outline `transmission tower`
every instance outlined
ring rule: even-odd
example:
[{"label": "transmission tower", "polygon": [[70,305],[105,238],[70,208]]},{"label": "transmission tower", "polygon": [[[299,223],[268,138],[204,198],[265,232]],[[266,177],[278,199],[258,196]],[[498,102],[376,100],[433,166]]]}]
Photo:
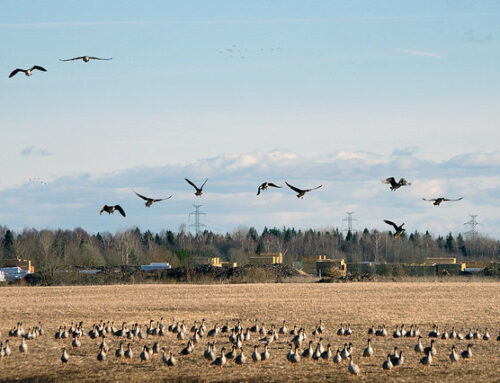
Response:
[{"label": "transmission tower", "polygon": [[200,223],[200,215],[205,215],[207,214],[199,210],[202,205],[193,205],[193,206],[195,209],[195,211],[189,213],[189,216],[194,215],[195,217],[195,222],[196,223],[188,225],[191,227],[194,226],[195,230],[195,235],[198,235],[200,231],[200,227],[204,227],[207,225]]},{"label": "transmission tower", "polygon": [[353,212],[346,212],[347,216],[347,218],[342,219],[343,222],[347,222],[347,229],[342,230],[345,231],[353,233],[353,221],[357,221],[357,219],[352,217],[352,215],[355,213]]},{"label": "transmission tower", "polygon": [[468,230],[465,234],[471,237],[475,238],[478,234],[477,227],[479,224],[476,220],[476,219],[478,215],[469,215],[469,216],[471,219],[467,222],[463,224],[469,226],[469,232]]}]

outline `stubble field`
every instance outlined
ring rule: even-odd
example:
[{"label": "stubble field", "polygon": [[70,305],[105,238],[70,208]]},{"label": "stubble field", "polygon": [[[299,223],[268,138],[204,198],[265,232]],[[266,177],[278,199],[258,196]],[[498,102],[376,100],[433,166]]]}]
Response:
[{"label": "stubble field", "polygon": [[[227,382],[248,381],[256,382],[291,381],[337,382],[350,380],[346,361],[339,366],[331,362],[302,361],[299,365],[290,365],[285,359],[291,335],[282,336],[270,345],[271,358],[268,363],[249,363],[242,366],[229,362],[222,368],[212,367],[202,356],[208,342],[205,335],[188,358],[178,356],[178,366],[168,369],[161,360],[161,354],[142,364],[138,356],[144,344],[151,346],[155,342],[176,354],[187,344],[166,330],[166,336],[130,341],[135,355],[132,364],[114,357],[120,339],[110,335],[105,339],[110,347],[106,362],[97,363],[100,339],[81,338],[82,346],[76,350],[71,347],[72,338],[56,340],[54,335],[60,325],[83,321],[87,333],[99,320],[114,321],[118,329],[122,322],[144,324],[164,318],[165,328],[174,320],[184,321],[189,331],[195,320],[205,319],[209,330],[215,323],[235,325],[240,319],[244,328],[252,326],[257,318],[269,328],[273,323],[279,328],[285,319],[289,330],[295,325],[306,328],[307,339],[301,351],[311,338],[315,346],[318,339],[310,334],[321,318],[326,329],[323,345],[331,344],[334,351],[350,341],[354,344],[353,361],[361,367],[360,381],[428,382],[500,382],[500,343],[496,340],[500,326],[500,282],[462,282],[376,283],[342,284],[260,284],[230,285],[150,285],[55,287],[7,287],[0,289],[0,340],[5,341],[11,328],[20,320],[25,330],[41,322],[46,335],[28,342],[28,355],[22,356],[18,349],[20,338],[9,338],[13,355],[0,359],[0,381],[178,381]],[[409,330],[410,324],[417,324],[422,331],[424,347],[429,344],[428,334],[433,324],[438,324],[441,331],[453,327],[465,334],[469,327],[483,331],[488,327],[491,340],[437,340],[438,354],[430,368],[423,368],[413,350],[417,338],[392,338],[393,327],[404,323]],[[395,345],[403,351],[406,359],[401,369],[386,374],[382,369],[382,362]],[[375,353],[372,358],[361,358],[368,338],[367,331],[370,325],[386,324],[389,337],[370,336]],[[451,366],[448,356],[453,343],[461,353],[469,343],[473,344],[473,356],[470,361]],[[262,336],[253,333],[251,340],[243,344],[245,355],[250,359],[254,346]],[[349,322],[353,331],[352,336],[342,337],[336,334],[341,322]],[[217,348],[231,349],[227,334],[216,336]],[[63,345],[69,350],[70,360],[63,366],[60,359]]]}]

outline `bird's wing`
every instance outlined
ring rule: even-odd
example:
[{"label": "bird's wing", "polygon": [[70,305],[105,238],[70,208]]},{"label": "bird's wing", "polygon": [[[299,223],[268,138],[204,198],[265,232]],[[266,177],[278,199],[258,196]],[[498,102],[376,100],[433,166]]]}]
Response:
[{"label": "bird's wing", "polygon": [[408,182],[405,178],[401,178],[399,182],[400,184],[405,185],[411,185],[411,182]]},{"label": "bird's wing", "polygon": [[322,187],[322,185],[320,185],[316,187],[311,189],[307,189],[304,191],[309,192],[315,190],[316,190]]},{"label": "bird's wing", "polygon": [[258,196],[259,194],[260,196],[261,190],[262,185],[261,184],[258,188],[258,191],[256,195]]},{"label": "bird's wing", "polygon": [[89,56],[89,59],[100,60],[112,60],[112,58],[102,58],[91,56]]},{"label": "bird's wing", "polygon": [[197,190],[198,190],[198,188],[193,182],[186,178],[185,179],[186,181]]},{"label": "bird's wing", "polygon": [[169,197],[158,199],[153,199],[153,202],[158,202],[170,199],[173,195],[170,195]]},{"label": "bird's wing", "polygon": [[30,69],[33,70],[35,69],[46,72],[47,70],[44,68],[40,66],[35,65]]},{"label": "bird's wing", "polygon": [[303,192],[303,190],[297,188],[291,185],[287,182],[285,182],[287,186],[296,192],[299,193]]},{"label": "bird's wing", "polygon": [[382,179],[381,181],[382,183],[387,184],[395,183],[396,182],[394,177],[388,177],[390,178]]},{"label": "bird's wing", "polygon": [[393,222],[388,220],[384,220],[385,223],[392,226],[397,230],[398,230],[398,226]]},{"label": "bird's wing", "polygon": [[431,199],[421,198],[425,201],[431,202],[435,202],[437,200],[435,199]]},{"label": "bird's wing", "polygon": [[78,57],[67,59],[59,59],[59,61],[65,62],[69,61],[80,60],[84,58],[84,56],[80,56],[82,57]]},{"label": "bird's wing", "polygon": [[201,191],[208,180],[208,177],[204,182],[200,188]]},{"label": "bird's wing", "polygon": [[10,73],[9,78],[10,78],[17,74],[17,73],[21,71],[25,72],[23,71],[25,70],[18,68],[14,70]]},{"label": "bird's wing", "polygon": [[459,201],[463,199],[463,197],[461,197],[457,199],[449,199],[443,198],[443,201]]},{"label": "bird's wing", "polygon": [[136,195],[144,200],[150,200],[150,198],[144,196],[136,192],[135,191],[134,189],[133,191]]},{"label": "bird's wing", "polygon": [[281,188],[281,186],[277,186],[276,184],[272,183],[268,183],[268,186],[277,188]]},{"label": "bird's wing", "polygon": [[116,210],[118,210],[123,217],[126,217],[125,211],[123,209],[120,205],[116,205],[114,206]]}]

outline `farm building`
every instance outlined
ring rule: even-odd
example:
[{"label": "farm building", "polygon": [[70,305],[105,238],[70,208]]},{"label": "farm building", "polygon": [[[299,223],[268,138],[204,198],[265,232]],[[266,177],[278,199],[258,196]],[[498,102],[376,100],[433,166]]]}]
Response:
[{"label": "farm building", "polygon": [[16,258],[14,259],[4,259],[3,263],[5,268],[6,267],[18,267],[28,272],[29,273],[34,273],[35,269],[30,260]]},{"label": "farm building", "polygon": [[222,267],[225,268],[234,268],[238,266],[237,262],[227,262],[224,261],[220,262]]},{"label": "farm building", "polygon": [[196,266],[209,265],[216,267],[222,267],[222,264],[219,257],[192,257],[191,260],[192,264]]},{"label": "farm building", "polygon": [[14,280],[23,279],[28,274],[30,274],[30,272],[19,267],[5,267],[0,269],[0,272],[2,272],[6,281],[10,281]]},{"label": "farm building", "polygon": [[318,275],[322,275],[329,271],[330,269],[335,268],[339,270],[343,276],[345,276],[347,271],[347,266],[344,260],[345,259],[322,259],[324,260],[320,260],[316,261],[316,270],[318,274]]},{"label": "farm building", "polygon": [[427,265],[435,265],[440,264],[438,265],[451,264],[456,264],[456,258],[438,258],[428,257],[424,259],[424,264]]},{"label": "farm building", "polygon": [[171,265],[168,263],[151,263],[148,265],[141,265],[141,270],[144,271],[153,271],[160,270],[171,269]]},{"label": "farm building", "polygon": [[260,253],[262,254],[252,257],[249,258],[249,263],[253,265],[272,264],[282,264],[283,262],[283,258],[282,253]]},{"label": "farm building", "polygon": [[317,255],[319,256],[305,257],[303,258],[302,265],[302,270],[307,273],[309,274],[313,274],[317,273],[317,269],[316,264],[317,261],[322,261],[327,259],[326,255]]}]

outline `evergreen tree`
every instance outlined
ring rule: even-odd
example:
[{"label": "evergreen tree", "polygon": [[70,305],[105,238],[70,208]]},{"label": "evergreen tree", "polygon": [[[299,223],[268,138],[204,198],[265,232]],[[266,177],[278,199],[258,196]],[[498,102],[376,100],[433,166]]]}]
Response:
[{"label": "evergreen tree", "polygon": [[15,258],[14,240],[14,236],[10,230],[7,230],[4,237],[2,245],[4,250],[5,258]]}]

